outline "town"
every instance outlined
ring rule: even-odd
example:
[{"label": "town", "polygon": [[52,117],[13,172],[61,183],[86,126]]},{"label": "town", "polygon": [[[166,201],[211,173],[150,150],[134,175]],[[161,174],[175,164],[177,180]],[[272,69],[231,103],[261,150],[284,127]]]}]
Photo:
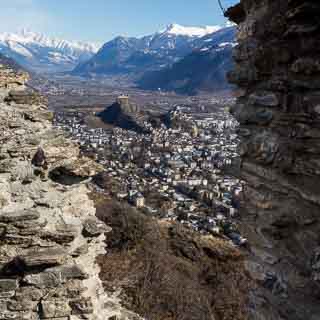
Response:
[{"label": "town", "polygon": [[[118,127],[106,128],[92,128],[84,121],[85,113],[80,111],[59,111],[55,113],[54,125],[59,129],[70,133],[72,138],[79,143],[84,154],[93,156],[95,160],[104,166],[105,171],[95,178],[96,188],[110,196],[129,203],[146,214],[170,221],[177,221],[202,233],[208,233],[227,238],[236,245],[245,245],[247,240],[240,235],[234,222],[238,212],[240,194],[242,190],[243,182],[229,174],[228,170],[238,158],[237,148],[238,138],[236,132],[238,124],[223,107],[213,113],[205,112],[195,112],[190,105],[172,105],[165,116],[169,121],[155,125],[149,121],[143,121],[142,126],[146,131],[142,133]],[[128,103],[128,97],[118,97],[119,103]]]}]

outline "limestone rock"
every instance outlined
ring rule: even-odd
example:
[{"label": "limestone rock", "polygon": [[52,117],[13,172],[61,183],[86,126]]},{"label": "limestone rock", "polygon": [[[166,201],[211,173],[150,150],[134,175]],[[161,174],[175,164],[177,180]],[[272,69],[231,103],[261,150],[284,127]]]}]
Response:
[{"label": "limestone rock", "polygon": [[29,285],[32,285],[38,288],[56,288],[60,285],[65,283],[72,279],[78,279],[83,280],[88,278],[88,275],[84,272],[76,265],[72,265],[68,266],[65,266],[50,268],[41,273],[28,275],[24,278],[24,282]]},{"label": "limestone rock", "polygon": [[33,210],[21,210],[23,211],[5,212],[1,213],[0,216],[0,222],[7,223],[11,223],[21,221],[33,220],[37,220],[40,216],[40,215],[37,211]]},{"label": "limestone rock", "polygon": [[56,243],[61,244],[71,243],[76,237],[77,235],[77,231],[75,227],[71,225],[60,224],[62,225],[56,225],[56,230],[51,232],[49,231],[42,231],[41,235],[39,236],[43,239],[45,239],[56,242]]},{"label": "limestone rock", "polygon": [[17,280],[15,279],[0,279],[0,291],[1,293],[5,292],[9,292],[13,291],[14,292],[18,287]]},{"label": "limestone rock", "polygon": [[[93,203],[88,197],[89,189],[85,183],[81,183],[103,169],[91,160],[80,156],[79,146],[70,141],[62,132],[54,130],[51,123],[52,115],[45,106],[46,101],[38,93],[26,90],[24,83],[29,77],[26,73],[18,69],[10,59],[3,57],[0,53],[0,320],[35,320],[42,319],[71,320],[103,320],[115,313],[120,315],[125,314],[126,309],[120,305],[118,296],[109,297],[103,288],[99,275],[100,269],[96,261],[97,256],[105,253],[105,232],[110,230],[95,218],[95,209]],[[62,179],[57,181],[55,176],[58,172],[62,173]],[[112,310],[108,305],[110,301],[114,302]],[[67,179],[71,179],[72,184],[65,183]],[[83,229],[86,237],[82,234]]]},{"label": "limestone rock", "polygon": [[71,309],[67,301],[56,300],[52,300],[50,301],[42,301],[41,304],[41,311],[40,316],[44,319],[48,319],[66,317],[70,316],[71,313]]},{"label": "limestone rock", "polygon": [[85,237],[97,237],[103,233],[110,232],[111,230],[112,229],[108,227],[99,220],[96,218],[92,217],[84,221],[83,227],[83,231],[82,232]]},{"label": "limestone rock", "polygon": [[20,257],[28,268],[37,267],[46,267],[54,265],[61,265],[65,262],[66,258],[66,251],[63,249],[58,247],[54,247],[52,248],[32,249]]},{"label": "limestone rock", "polygon": [[82,158],[74,160],[74,161],[68,163],[62,168],[64,172],[70,175],[72,175],[82,177],[91,177],[96,175],[103,170],[102,166],[90,159],[85,157],[82,157]]},{"label": "limestone rock", "polygon": [[70,305],[72,310],[72,314],[76,315],[79,314],[89,314],[93,313],[93,306],[92,302],[90,298],[81,298],[83,299],[79,299],[70,301]]},{"label": "limestone rock", "polygon": [[34,91],[32,92],[17,90],[11,90],[5,100],[6,102],[11,103],[13,102],[17,104],[42,104],[46,105],[47,103],[44,98]]}]

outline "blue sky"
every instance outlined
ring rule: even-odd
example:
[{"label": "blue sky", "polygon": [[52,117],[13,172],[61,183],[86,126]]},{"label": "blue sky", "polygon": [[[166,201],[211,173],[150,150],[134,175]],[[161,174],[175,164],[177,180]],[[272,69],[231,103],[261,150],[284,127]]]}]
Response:
[{"label": "blue sky", "polygon": [[[216,0],[104,0],[1,0],[0,19],[0,32],[6,32],[16,31],[27,28],[33,31],[42,32],[52,36],[73,40],[78,40],[104,42],[118,35],[137,36],[149,34],[163,28],[168,24],[175,23],[186,25],[208,25],[223,24],[225,21]],[[222,0],[225,6],[236,3],[236,0]]]}]

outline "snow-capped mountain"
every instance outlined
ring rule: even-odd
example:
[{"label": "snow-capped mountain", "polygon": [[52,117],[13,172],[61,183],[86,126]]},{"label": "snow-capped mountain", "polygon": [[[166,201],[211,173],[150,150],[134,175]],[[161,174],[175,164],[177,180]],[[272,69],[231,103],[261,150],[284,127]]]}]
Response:
[{"label": "snow-capped mountain", "polygon": [[188,27],[177,24],[169,24],[166,29],[159,32],[160,33],[169,34],[177,36],[199,37],[202,37],[206,35],[211,34],[221,29],[223,27],[219,26],[215,26],[195,27]]},{"label": "snow-capped mountain", "polygon": [[226,73],[232,69],[233,62],[232,57],[232,49],[236,44],[234,40],[236,31],[234,27],[223,28],[213,33],[200,38],[198,44],[198,49],[193,50],[192,52],[181,59],[179,61],[160,70],[147,72],[138,80],[138,86],[143,89],[153,90],[174,91],[186,94],[194,94],[200,91],[226,90],[231,88],[226,78]]},{"label": "snow-capped mountain", "polygon": [[73,69],[78,63],[88,60],[98,51],[99,47],[97,44],[63,40],[46,37],[45,35],[25,30],[23,30],[19,33],[0,33],[0,53],[4,54],[16,60],[19,64],[28,69],[34,71],[65,71]]},{"label": "snow-capped mountain", "polygon": [[[196,49],[211,45],[210,41],[213,35],[226,28],[221,26],[191,27],[187,27],[176,24],[170,24],[165,29],[150,35],[139,38],[129,37],[118,37],[108,42],[99,50],[97,54],[88,61],[80,64],[76,67],[73,73],[79,75],[87,76],[125,74],[130,74],[134,77],[137,78],[147,71],[151,71],[160,70],[178,61]],[[220,42],[225,42],[231,40],[222,38]]]}]

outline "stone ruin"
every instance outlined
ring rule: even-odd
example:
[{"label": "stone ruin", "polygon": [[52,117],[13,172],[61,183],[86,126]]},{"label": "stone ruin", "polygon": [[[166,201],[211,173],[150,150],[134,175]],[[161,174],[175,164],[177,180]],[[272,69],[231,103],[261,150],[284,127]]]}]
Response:
[{"label": "stone ruin", "polygon": [[247,267],[259,286],[252,292],[251,311],[251,319],[288,319],[293,320],[320,319],[320,254],[320,191],[319,187],[320,171],[320,18],[320,2],[316,0],[242,0],[239,4],[229,9],[226,14],[230,19],[238,24],[238,45],[234,51],[235,66],[228,79],[242,88],[242,92],[232,112],[240,123],[239,133],[242,141],[240,148],[242,159],[241,171],[243,177],[247,182],[245,189],[241,215],[241,229],[251,245]]},{"label": "stone ruin", "polygon": [[[96,256],[105,253],[105,234],[111,229],[95,218],[95,206],[88,196],[89,190],[85,182],[92,176],[101,171],[101,167],[88,158],[80,157],[78,147],[66,138],[62,132],[53,130],[51,122],[52,115],[43,104],[45,100],[35,93],[25,92],[25,85],[28,75],[3,64],[0,68],[0,289],[0,319],[34,320],[39,319],[70,320],[84,319],[93,320],[118,319],[138,319],[138,317],[121,307],[117,293],[108,294],[104,291],[99,275],[100,269],[96,262]],[[59,184],[51,177],[60,175]]]}]

